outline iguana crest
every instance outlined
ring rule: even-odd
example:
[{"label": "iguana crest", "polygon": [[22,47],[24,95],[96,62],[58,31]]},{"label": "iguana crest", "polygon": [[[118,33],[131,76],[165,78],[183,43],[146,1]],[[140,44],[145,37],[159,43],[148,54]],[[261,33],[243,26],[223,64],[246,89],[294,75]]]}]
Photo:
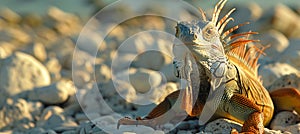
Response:
[{"label": "iguana crest", "polygon": [[[236,9],[234,8],[229,11],[225,16],[218,21],[220,13],[224,6],[227,1],[228,0],[222,0],[217,3],[217,4],[214,9],[214,11],[213,16],[211,21],[218,30],[218,32],[220,36],[220,40],[222,41],[225,52],[230,61],[237,63],[238,64],[245,69],[247,73],[251,74],[254,77],[259,79],[258,73],[257,72],[259,65],[258,63],[257,63],[260,56],[262,54],[266,47],[259,48],[255,45],[249,44],[250,43],[255,43],[259,42],[259,40],[255,40],[249,39],[249,36],[253,34],[259,34],[256,32],[250,32],[252,31],[247,32],[230,35],[232,33],[239,28],[244,25],[249,24],[249,22],[243,23],[245,24],[240,24],[233,27],[226,31],[224,31],[224,30],[226,26],[230,21],[234,21],[234,19],[230,16]],[[205,14],[202,9],[199,9],[201,13],[202,17],[204,21],[207,21],[207,18]]]}]

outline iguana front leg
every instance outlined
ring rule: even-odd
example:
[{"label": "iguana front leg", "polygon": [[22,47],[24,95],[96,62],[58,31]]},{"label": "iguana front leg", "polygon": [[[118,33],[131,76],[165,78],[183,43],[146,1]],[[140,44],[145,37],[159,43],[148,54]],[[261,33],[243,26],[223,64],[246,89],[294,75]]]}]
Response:
[{"label": "iguana front leg", "polygon": [[[180,104],[176,103],[176,101],[179,96],[180,91],[175,91],[166,97],[165,100],[155,107],[145,118],[131,119],[127,117],[123,118],[118,121],[118,125],[117,128],[119,128],[121,124],[122,125],[141,125],[148,126],[154,128],[156,128],[168,122],[168,121],[172,121],[172,119],[184,120],[187,116],[187,115],[184,111],[180,109]],[[171,113],[166,113],[169,112]]]},{"label": "iguana front leg", "polygon": [[[235,117],[241,120],[243,120],[245,121],[242,128],[242,133],[257,134],[261,134],[264,132],[263,117],[263,113],[257,105],[252,101],[246,97],[240,94],[234,94],[230,99],[228,104],[229,104],[228,108],[228,112]],[[235,134],[239,133],[236,131],[231,132]]]}]

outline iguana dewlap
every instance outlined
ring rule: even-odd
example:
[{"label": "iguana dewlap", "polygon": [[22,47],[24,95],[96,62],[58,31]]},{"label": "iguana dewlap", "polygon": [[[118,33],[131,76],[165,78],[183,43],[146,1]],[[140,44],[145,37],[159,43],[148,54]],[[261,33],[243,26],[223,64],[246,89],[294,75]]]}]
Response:
[{"label": "iguana dewlap", "polygon": [[[138,121],[126,118],[119,120],[119,125],[145,125],[153,127],[157,125],[163,124],[173,118],[177,118],[177,115],[160,118],[164,113],[175,109],[179,109],[191,116],[200,116],[207,100],[212,92],[222,91],[219,98],[214,98],[217,103],[212,103],[210,107],[216,107],[214,117],[225,117],[243,123],[242,132],[257,133],[264,133],[264,126],[270,122],[274,113],[274,105],[279,110],[295,110],[300,114],[300,104],[295,104],[290,102],[300,102],[300,92],[293,88],[279,89],[269,94],[267,90],[263,87],[261,82],[257,73],[258,66],[257,61],[264,48],[260,49],[254,45],[248,45],[248,43],[257,41],[248,39],[250,34],[258,34],[254,32],[249,32],[230,35],[234,30],[238,29],[241,25],[236,26],[226,31],[223,31],[228,22],[234,19],[229,17],[235,9],[230,10],[224,17],[219,20],[219,15],[227,0],[220,0],[215,7],[212,20],[208,21],[201,9],[203,20],[199,21],[185,22],[179,22],[176,27],[176,36],[182,43],[178,43],[174,45],[174,51],[175,59],[174,63],[177,69],[176,74],[182,79],[187,79],[187,86],[183,89],[170,94],[166,99],[150,112],[148,116]],[[175,103],[178,98],[180,103]]]}]

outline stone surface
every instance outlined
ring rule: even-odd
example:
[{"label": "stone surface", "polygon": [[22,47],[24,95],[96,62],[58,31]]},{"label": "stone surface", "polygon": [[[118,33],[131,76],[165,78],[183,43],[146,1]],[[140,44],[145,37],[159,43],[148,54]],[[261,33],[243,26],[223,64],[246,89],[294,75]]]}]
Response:
[{"label": "stone surface", "polygon": [[293,67],[288,64],[284,63],[280,63],[276,62],[278,63],[268,64],[260,67],[258,72],[262,79],[263,83],[264,86],[267,87],[269,86],[275,81],[279,78],[285,75],[287,75],[295,73],[300,73],[297,69]]},{"label": "stone surface", "polygon": [[153,91],[150,98],[151,98],[151,101],[152,99],[154,103],[158,104],[164,100],[168,95],[178,90],[177,84],[175,83],[170,82],[166,84],[165,84],[159,88],[158,88],[154,90]]},{"label": "stone surface", "polygon": [[53,57],[52,57],[47,60],[49,61],[46,61],[45,65],[50,74],[51,80],[53,82],[58,81],[61,77],[61,76],[60,72],[62,67],[57,58]]},{"label": "stone surface", "polygon": [[64,110],[62,108],[55,106],[50,106],[43,110],[40,121],[39,119],[36,126],[41,127],[45,129],[62,130],[68,129],[68,127],[72,127],[72,128],[77,126],[77,125],[73,120],[68,117],[64,116],[63,113]]},{"label": "stone surface", "polygon": [[76,16],[72,14],[67,13],[58,8],[54,7],[50,7],[48,11],[48,16],[55,21],[54,26],[54,27],[60,34],[68,36],[75,35],[79,33],[82,28],[82,26],[80,22],[80,19]]},{"label": "stone surface", "polygon": [[[264,11],[261,6],[254,2],[250,2],[246,5],[237,5],[237,4],[230,7],[228,6],[226,7],[225,5],[225,9],[228,11],[234,7],[239,7],[233,14],[232,12],[231,18],[232,16],[235,20],[234,22],[230,22],[227,27],[232,27],[236,25],[237,24],[239,24],[247,22],[251,22],[251,24],[244,26],[239,29],[239,31],[249,31],[249,29],[253,30],[254,31],[258,31],[258,29],[260,29],[262,25],[259,23],[256,22],[262,17]],[[226,12],[220,12],[225,15]],[[222,14],[221,16],[223,16]]]},{"label": "stone surface", "polygon": [[21,16],[19,15],[15,12],[10,9],[6,8],[2,8],[0,12],[0,16],[2,20],[3,19],[8,22],[11,23],[19,23],[21,20]]},{"label": "stone surface", "polygon": [[27,53],[33,56],[41,62],[44,62],[47,58],[47,53],[45,49],[45,46],[41,43],[36,43],[32,44],[28,46],[25,48],[24,48],[23,52],[26,53]]},{"label": "stone surface", "polygon": [[45,67],[39,62],[31,56],[20,52],[16,52],[11,56],[7,58],[2,60],[0,63],[0,93],[1,91],[0,98],[0,105],[6,97],[11,96],[17,95],[22,92],[31,90],[36,87],[46,86],[50,84],[50,78],[49,73]]},{"label": "stone surface", "polygon": [[290,42],[289,47],[280,55],[278,60],[281,62],[290,64],[291,65],[297,69],[300,70],[300,61],[299,63],[300,59],[300,39],[291,39]]},{"label": "stone surface", "polygon": [[115,53],[112,57],[111,61],[110,62],[112,63],[108,63],[108,65],[111,64],[111,68],[113,75],[118,75],[118,73],[120,73],[124,71],[129,69],[131,66],[131,64],[134,59],[136,55],[134,54],[129,54],[125,53],[127,54],[121,53]]},{"label": "stone surface", "polygon": [[278,113],[272,121],[270,127],[271,129],[276,130],[287,131],[287,127],[294,125],[298,122],[300,121],[300,117],[296,113],[287,111],[282,112]]},{"label": "stone surface", "polygon": [[0,46],[0,59],[3,59],[9,56],[10,55],[6,52],[4,48]]},{"label": "stone surface", "polygon": [[70,69],[72,68],[72,63],[74,48],[75,47],[74,40],[73,42],[70,38],[66,38],[62,37],[49,45],[47,49],[49,53],[47,54],[49,55],[53,55],[58,59],[60,64],[61,64],[63,68]]},{"label": "stone surface", "polygon": [[271,59],[276,61],[279,57],[278,57],[280,53],[281,53],[287,48],[289,44],[289,40],[281,33],[275,30],[270,30],[265,33],[261,33],[255,38],[259,39],[261,44],[265,46],[271,45],[270,46],[270,47],[265,50],[266,56]]},{"label": "stone surface", "polygon": [[294,134],[300,133],[300,123],[293,125],[287,127],[286,130],[286,131],[291,133]]},{"label": "stone surface", "polygon": [[42,25],[44,20],[43,21],[43,17],[40,15],[36,13],[27,13],[29,14],[25,14],[22,19],[22,23],[32,27],[38,27]]},{"label": "stone surface", "polygon": [[[112,113],[112,110],[107,106],[106,102],[102,97],[98,89],[97,88],[93,88],[93,89],[88,91],[86,94],[82,95],[83,96],[82,99],[79,99],[79,102],[83,110],[86,114],[98,114],[99,117],[102,114],[107,114]],[[108,89],[106,90],[110,90],[112,89]]]},{"label": "stone surface", "polygon": [[34,119],[36,120],[40,119],[41,113],[42,115],[42,111],[44,107],[44,105],[40,102],[28,102],[27,105],[28,103],[28,107],[29,111]]},{"label": "stone surface", "polygon": [[99,64],[95,66],[95,76],[97,83],[106,83],[110,81],[108,80],[110,80],[112,76],[111,75],[111,70],[107,65],[103,64]]},{"label": "stone surface", "polygon": [[164,66],[163,66],[160,71],[163,76],[163,78],[164,78],[169,82],[175,82],[179,80],[175,75],[175,68],[174,64],[168,64]]},{"label": "stone surface", "polygon": [[130,82],[137,92],[141,93],[145,93],[152,89],[157,87],[161,84],[163,80],[160,74],[154,71],[145,69],[138,69],[137,71],[130,74],[129,75]]},{"label": "stone surface", "polygon": [[27,130],[26,134],[38,134],[39,132],[39,134],[47,132],[42,128],[38,127],[37,127],[35,128],[34,128]]},{"label": "stone surface", "polygon": [[42,102],[46,104],[59,104],[65,102],[68,98],[71,92],[73,94],[75,89],[73,84],[72,81],[66,80],[61,80],[48,86],[44,87],[37,88],[30,92],[29,93],[28,98],[31,100],[37,100]]},{"label": "stone surface", "polygon": [[274,15],[271,23],[273,28],[283,33],[288,37],[299,37],[300,35],[299,28],[300,30],[300,25],[298,22],[300,21],[300,17],[293,10],[286,6],[282,4],[280,4],[275,7]]},{"label": "stone surface", "polygon": [[227,119],[217,119],[217,120],[210,122],[207,124],[204,131],[206,132],[215,133],[229,133],[231,132],[233,128],[237,130],[239,132],[240,132],[242,127],[241,128],[241,124],[235,122]]},{"label": "stone surface", "polygon": [[267,87],[268,91],[272,91],[277,89],[280,88],[286,87],[290,87],[298,89],[300,89],[300,74],[288,74],[290,75],[285,75],[281,77],[275,81],[274,82],[271,86]]},{"label": "stone surface", "polygon": [[6,101],[5,105],[3,105],[0,111],[0,129],[11,129],[19,127],[21,127],[16,124],[23,124],[25,125],[29,123],[32,121],[32,117],[30,113],[30,111],[28,105],[26,101],[22,99],[15,99],[7,98]]},{"label": "stone surface", "polygon": [[160,69],[165,63],[165,61],[163,53],[156,51],[150,51],[143,53],[137,56],[135,60],[134,60],[132,64],[134,67],[141,68],[145,68],[153,70],[160,70]]},{"label": "stone surface", "polygon": [[16,27],[7,27],[2,29],[1,28],[0,33],[1,37],[0,38],[1,41],[9,42],[19,46],[23,46],[28,44],[32,40],[31,36],[21,29],[22,28]]},{"label": "stone surface", "polygon": [[[271,130],[267,128],[264,128],[264,133],[267,134],[282,134],[282,132],[279,130]],[[285,134],[286,134],[288,133],[283,133]]]}]

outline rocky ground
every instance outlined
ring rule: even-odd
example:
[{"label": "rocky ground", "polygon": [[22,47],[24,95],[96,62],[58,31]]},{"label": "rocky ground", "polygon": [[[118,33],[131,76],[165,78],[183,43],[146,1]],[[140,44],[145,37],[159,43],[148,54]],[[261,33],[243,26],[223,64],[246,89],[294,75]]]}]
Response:
[{"label": "rocky ground", "polygon": [[[88,46],[98,44],[98,38],[105,38],[104,42],[95,50],[99,53],[94,57],[88,53],[94,49],[90,47],[76,47],[76,42],[85,22],[75,14],[65,12],[55,7],[49,7],[47,15],[27,14],[19,14],[10,9],[0,10],[0,131],[6,133],[45,133],[54,134],[58,133],[69,134],[78,133],[82,134],[89,133],[105,133],[105,132],[130,134],[135,133],[150,133],[161,134],[172,129],[169,133],[229,133],[233,127],[240,131],[242,125],[226,119],[220,119],[210,122],[204,126],[199,126],[197,120],[183,121],[176,127],[171,124],[164,125],[161,130],[155,130],[151,128],[142,126],[121,126],[119,130],[116,129],[117,120],[126,116],[134,117],[143,116],[170,93],[177,90],[179,81],[173,74],[172,55],[172,40],[157,40],[156,33],[146,33],[134,35],[145,30],[162,30],[174,34],[174,22],[160,17],[146,16],[128,20],[120,24],[105,37],[100,33],[94,33],[89,37]],[[250,30],[261,32],[253,38],[260,39],[262,44],[271,46],[259,60],[260,66],[259,71],[265,87],[270,91],[281,87],[294,87],[300,89],[300,9],[292,9],[284,5],[279,5],[269,10],[265,10],[255,3],[247,6],[238,6],[238,12],[233,15],[237,23],[251,21],[251,24],[240,29],[241,32]],[[282,111],[276,115],[269,127],[264,129],[266,134],[293,133],[300,133],[300,117],[296,112]],[[119,10],[110,12],[120,12],[124,14],[132,14],[131,10],[126,7]],[[101,27],[103,20],[97,19],[93,22]],[[156,8],[155,12],[163,12],[163,8]],[[126,39],[128,46],[122,47],[121,45]],[[184,16],[189,13],[183,11],[179,15]],[[117,79],[128,77],[129,81]],[[144,14],[152,9],[144,9]],[[155,51],[146,51],[154,48]],[[72,56],[75,50],[77,55]],[[127,38],[135,36],[128,41]]]}]

